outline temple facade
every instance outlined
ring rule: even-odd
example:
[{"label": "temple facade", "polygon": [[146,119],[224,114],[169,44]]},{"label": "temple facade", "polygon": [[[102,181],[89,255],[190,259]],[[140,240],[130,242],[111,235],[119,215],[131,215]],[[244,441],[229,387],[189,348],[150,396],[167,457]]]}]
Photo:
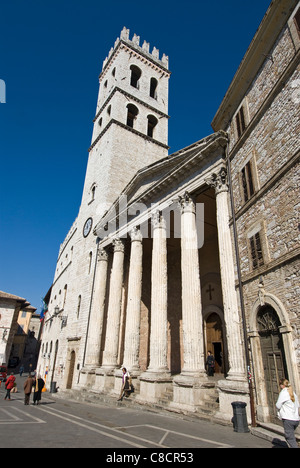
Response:
[{"label": "temple facade", "polygon": [[[298,309],[300,260],[299,223],[299,54],[300,36],[299,1],[278,0],[272,2],[212,122],[213,134],[168,156],[168,57],[144,43],[135,34],[130,41],[128,29],[124,28],[103,65],[92,140],[82,201],[78,216],[60,249],[44,330],[38,371],[46,377],[48,389],[54,381],[61,391],[74,391],[119,396],[123,365],[133,377],[134,392],[130,397],[140,404],[156,404],[174,411],[213,414],[216,420],[231,421],[233,401],[246,401],[249,420],[274,421],[274,402],[278,393],[278,378],[287,377],[300,394],[299,372],[300,358],[299,348],[300,318]],[[208,376],[206,359],[209,351],[215,356],[215,376]]]}]

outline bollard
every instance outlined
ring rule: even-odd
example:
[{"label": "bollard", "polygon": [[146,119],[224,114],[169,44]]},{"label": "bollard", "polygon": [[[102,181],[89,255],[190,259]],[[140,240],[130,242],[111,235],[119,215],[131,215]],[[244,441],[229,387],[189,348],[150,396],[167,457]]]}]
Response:
[{"label": "bollard", "polygon": [[247,404],[244,402],[232,402],[233,411],[233,415],[232,422],[234,427],[234,431],[240,433],[246,433],[250,432],[248,425],[247,419],[246,408]]},{"label": "bollard", "polygon": [[57,391],[56,387],[56,383],[57,382],[53,381],[51,383],[50,389],[50,393],[56,393]]}]

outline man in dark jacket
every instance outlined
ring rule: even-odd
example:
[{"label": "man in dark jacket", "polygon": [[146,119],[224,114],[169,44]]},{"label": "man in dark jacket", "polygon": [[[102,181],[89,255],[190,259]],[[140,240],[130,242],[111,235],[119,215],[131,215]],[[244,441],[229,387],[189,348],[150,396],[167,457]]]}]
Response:
[{"label": "man in dark jacket", "polygon": [[37,406],[41,400],[41,394],[45,384],[44,380],[42,379],[40,375],[38,375],[34,385],[35,385],[35,389],[33,397],[33,402],[34,406],[37,402]]},{"label": "man in dark jacket", "polygon": [[206,363],[208,376],[214,376],[215,366],[215,359],[211,352],[212,351],[208,351],[208,353]]}]

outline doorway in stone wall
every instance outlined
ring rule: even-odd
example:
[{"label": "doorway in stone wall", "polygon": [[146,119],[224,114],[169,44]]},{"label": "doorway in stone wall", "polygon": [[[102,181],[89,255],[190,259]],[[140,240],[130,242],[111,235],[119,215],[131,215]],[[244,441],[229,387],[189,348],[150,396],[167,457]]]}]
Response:
[{"label": "doorway in stone wall", "polygon": [[276,312],[271,306],[267,305],[262,307],[259,311],[257,317],[258,328],[260,339],[262,357],[264,372],[266,390],[271,421],[278,424],[276,412],[276,402],[280,393],[279,382],[281,378],[289,379],[286,361],[284,346],[282,336],[280,332],[280,320]]},{"label": "doorway in stone wall", "polygon": [[69,367],[68,378],[66,387],[67,389],[71,389],[72,388],[74,373],[76,359],[76,355],[75,351],[72,351],[70,357],[70,362]]},{"label": "doorway in stone wall", "polygon": [[224,359],[223,327],[221,317],[217,313],[211,313],[206,319],[206,352],[211,351],[215,358],[215,372],[223,374],[225,366]]}]

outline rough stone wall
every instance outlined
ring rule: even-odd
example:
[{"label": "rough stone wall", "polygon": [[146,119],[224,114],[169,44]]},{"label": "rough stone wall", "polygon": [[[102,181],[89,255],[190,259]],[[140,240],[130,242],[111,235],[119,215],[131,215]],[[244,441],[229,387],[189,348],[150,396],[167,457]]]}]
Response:
[{"label": "rough stone wall", "polygon": [[[248,128],[238,140],[234,118],[228,131],[231,139],[230,148],[235,208],[237,219],[238,241],[247,318],[249,319],[254,303],[257,299],[259,279],[263,277],[265,291],[277,297],[282,303],[288,314],[293,331],[294,350],[300,371],[299,335],[300,331],[299,298],[299,269],[300,265],[299,254],[300,245],[299,224],[299,192],[300,178],[299,155],[299,132],[300,128],[299,105],[295,89],[299,89],[300,75],[299,67],[294,67],[294,71],[288,75],[284,82],[279,80],[295,57],[296,48],[288,26],[281,33],[248,91],[243,102],[247,117]],[[265,264],[257,269],[253,269],[249,239],[254,233],[260,231]],[[241,170],[250,161],[256,193],[245,203],[241,178]]]}]

